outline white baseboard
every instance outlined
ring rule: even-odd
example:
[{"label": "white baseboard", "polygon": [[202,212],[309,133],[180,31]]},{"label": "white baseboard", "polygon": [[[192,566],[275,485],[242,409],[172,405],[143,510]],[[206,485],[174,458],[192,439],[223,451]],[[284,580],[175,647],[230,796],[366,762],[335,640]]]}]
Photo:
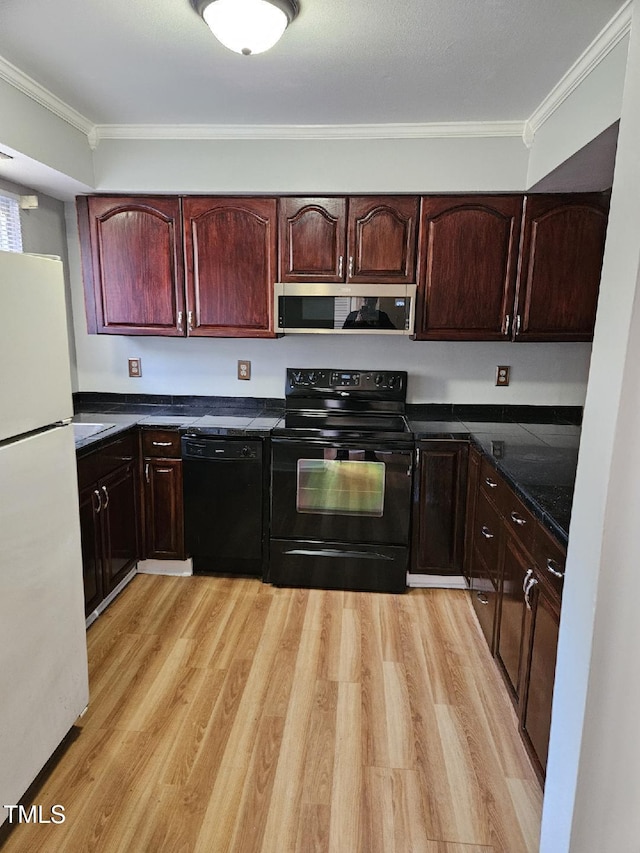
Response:
[{"label": "white baseboard", "polygon": [[467,587],[464,577],[460,576],[416,574],[407,573],[407,586],[415,588],[436,588],[459,589],[466,589]]},{"label": "white baseboard", "polygon": [[151,559],[139,561],[137,565],[137,569],[138,573],[161,575],[182,576],[188,576],[193,575],[193,567],[192,558],[183,561],[177,560],[163,560]]}]

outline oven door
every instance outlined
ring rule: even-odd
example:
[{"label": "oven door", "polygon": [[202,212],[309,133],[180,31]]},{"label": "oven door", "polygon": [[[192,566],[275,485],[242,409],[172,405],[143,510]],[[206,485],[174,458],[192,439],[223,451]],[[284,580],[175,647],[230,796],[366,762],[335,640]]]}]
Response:
[{"label": "oven door", "polygon": [[413,453],[411,446],[405,448],[338,441],[298,441],[294,439],[272,439],[271,537],[280,539],[407,546],[409,539]]}]

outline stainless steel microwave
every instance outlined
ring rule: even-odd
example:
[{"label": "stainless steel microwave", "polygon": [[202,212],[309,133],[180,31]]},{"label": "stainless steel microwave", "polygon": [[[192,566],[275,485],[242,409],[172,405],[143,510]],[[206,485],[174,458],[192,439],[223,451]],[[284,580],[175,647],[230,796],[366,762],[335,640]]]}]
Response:
[{"label": "stainless steel microwave", "polygon": [[300,284],[276,283],[275,288],[275,316],[277,323],[276,332],[280,334],[295,333],[412,335],[414,329],[416,285],[390,285]]}]

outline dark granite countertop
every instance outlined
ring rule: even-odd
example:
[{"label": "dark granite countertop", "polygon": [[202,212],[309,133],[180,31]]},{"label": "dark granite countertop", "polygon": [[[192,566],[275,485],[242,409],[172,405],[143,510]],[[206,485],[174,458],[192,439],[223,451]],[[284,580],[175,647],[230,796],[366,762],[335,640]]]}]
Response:
[{"label": "dark granite countertop", "polygon": [[[474,411],[467,406],[459,414],[449,408],[439,412],[432,407],[409,407],[409,423],[417,439],[449,439],[470,440],[487,456],[532,512],[561,543],[566,546],[571,513],[580,434],[580,411],[573,409],[550,409],[546,407],[516,407],[510,412],[487,411],[487,407],[479,407]],[[510,418],[524,418],[517,421]]]},{"label": "dark granite countertop", "polygon": [[[421,405],[407,405],[409,424],[417,439],[454,439],[471,441],[488,457],[533,513],[563,544],[567,543],[580,435],[581,408],[573,407]],[[106,425],[104,430],[76,440],[76,450],[83,451],[133,426],[166,427],[182,429],[204,427],[229,436],[257,435],[267,436],[283,415],[284,401],[275,399],[211,397],[183,397],[84,393],[74,395],[75,423]]]}]

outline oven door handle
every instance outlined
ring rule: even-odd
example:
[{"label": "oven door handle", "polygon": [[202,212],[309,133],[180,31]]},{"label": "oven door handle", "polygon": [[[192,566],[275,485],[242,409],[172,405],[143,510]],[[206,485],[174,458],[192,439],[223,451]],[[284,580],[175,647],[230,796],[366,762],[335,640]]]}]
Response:
[{"label": "oven door handle", "polygon": [[320,549],[316,550],[308,549],[294,549],[283,552],[287,556],[307,556],[333,558],[352,558],[376,560],[384,560],[393,561],[392,557],[374,552],[366,552],[350,550],[328,549]]}]

